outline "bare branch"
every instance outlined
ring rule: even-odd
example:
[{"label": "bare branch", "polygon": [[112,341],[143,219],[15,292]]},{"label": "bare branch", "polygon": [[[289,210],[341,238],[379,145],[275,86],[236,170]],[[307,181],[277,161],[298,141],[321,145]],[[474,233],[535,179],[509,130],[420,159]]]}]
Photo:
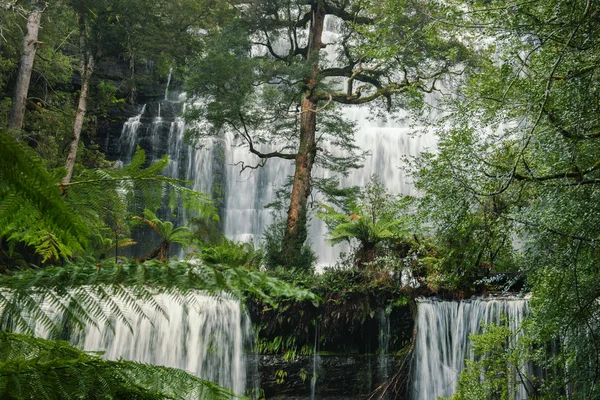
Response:
[{"label": "bare branch", "polygon": [[268,153],[264,153],[259,151],[255,149],[253,141],[251,136],[247,128],[244,117],[241,113],[239,116],[243,126],[243,130],[236,129],[241,135],[248,145],[250,152],[254,154],[263,159],[274,158],[279,158],[293,160],[296,158],[297,154],[295,153],[285,153],[277,151]]},{"label": "bare branch", "polygon": [[241,166],[240,172],[240,176],[246,169],[255,170],[264,167],[266,164],[268,159],[264,158],[263,158],[255,165],[249,165],[245,164],[242,160],[234,164],[230,164],[230,165],[237,166]]}]

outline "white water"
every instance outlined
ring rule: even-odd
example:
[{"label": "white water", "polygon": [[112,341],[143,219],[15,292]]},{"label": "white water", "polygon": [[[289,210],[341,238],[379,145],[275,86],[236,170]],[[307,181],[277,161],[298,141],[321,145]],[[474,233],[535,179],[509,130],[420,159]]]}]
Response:
[{"label": "white water", "polygon": [[[502,315],[507,317],[511,331],[517,332],[527,312],[527,299],[475,299],[458,302],[429,300],[419,300],[416,325],[417,329],[416,345],[413,360],[413,370],[412,374],[413,384],[411,394],[413,400],[428,400],[435,399],[439,396],[450,397],[454,394],[459,376],[465,365],[465,359],[474,359],[470,346],[468,336],[474,333],[481,333],[481,324],[493,322],[500,324]],[[517,391],[516,400],[523,400],[527,398],[526,388],[521,384]]]},{"label": "white water", "polygon": [[[266,229],[274,220],[273,212],[264,207],[275,200],[276,193],[293,173],[293,162],[271,158],[263,168],[241,171],[240,161],[247,165],[256,165],[260,160],[248,152],[245,147],[237,146],[231,135],[226,134],[224,138],[206,142],[205,147],[196,149],[184,143],[185,124],[181,118],[154,117],[149,127],[145,129],[140,121],[143,110],[140,114],[129,119],[125,124],[119,141],[121,145],[120,159],[124,164],[130,160],[139,141],[140,133],[143,129],[150,130],[150,144],[145,146],[146,150],[159,156],[168,153],[170,160],[166,175],[192,181],[194,189],[212,194],[214,183],[220,185],[223,192],[225,208],[223,224],[224,234],[232,240],[250,242],[258,246]],[[364,186],[373,174],[377,174],[391,193],[415,194],[413,186],[400,169],[403,155],[417,155],[423,148],[434,148],[432,137],[410,137],[411,128],[389,121],[370,121],[369,109],[356,107],[343,110],[347,115],[355,120],[358,126],[357,145],[372,154],[367,158],[363,168],[352,171],[348,177],[340,179],[343,186]],[[310,226],[308,241],[318,256],[320,264],[332,265],[337,257],[340,249],[333,248],[326,240],[327,234],[326,226],[319,220],[313,219]],[[163,124],[169,124],[168,137],[158,137],[159,133],[164,135],[165,130],[158,129]],[[315,176],[327,177],[331,173],[316,168]],[[224,172],[217,175],[213,170],[219,162]],[[214,182],[215,176],[225,180]],[[215,151],[216,143],[223,144]]]},{"label": "white water", "polygon": [[319,332],[318,325],[318,321],[315,325],[315,338],[313,350],[313,357],[311,381],[311,400],[316,400],[316,392],[318,377],[318,369],[320,361],[320,357],[318,354]]},{"label": "white water", "polygon": [[168,78],[166,85],[164,99],[166,102],[168,99],[169,87],[172,79],[173,67],[170,67],[169,71]]},{"label": "white water", "polygon": [[128,163],[133,155],[138,144],[138,132],[141,125],[141,119],[146,109],[146,104],[144,104],[140,112],[135,116],[130,118],[124,123],[118,143],[122,162],[124,163]]},{"label": "white water", "polygon": [[[249,320],[244,314],[238,301],[224,296],[218,297],[205,295],[199,292],[185,297],[162,294],[155,295],[151,301],[142,302],[138,300],[136,304],[143,309],[148,318],[144,317],[125,304],[119,303],[119,307],[125,310],[131,329],[119,318],[114,315],[110,318],[114,324],[114,331],[105,325],[98,327],[88,324],[83,333],[72,336],[69,340],[78,347],[90,351],[104,351],[106,358],[115,360],[119,358],[182,369],[204,379],[216,382],[238,394],[244,394],[246,387],[246,376],[247,370],[244,346],[251,342],[252,332]],[[39,326],[35,330],[37,336],[49,337],[49,333]],[[165,315],[151,303],[157,302],[165,312]],[[110,304],[104,311],[107,315],[111,315]],[[57,315],[59,321],[63,316]]]},{"label": "white water", "polygon": [[378,353],[380,357],[378,361],[378,375],[382,381],[390,378],[393,366],[391,364],[391,359],[388,357],[391,333],[389,315],[382,308],[378,313],[379,324],[378,347]]},{"label": "white water", "polygon": [[[265,167],[254,170],[248,169],[241,171],[240,161],[247,165],[257,165],[260,160],[226,133],[220,138],[202,143],[203,148],[195,149],[183,143],[185,127],[180,117],[165,112],[168,98],[180,98],[168,92],[173,70],[170,70],[165,93],[161,115],[146,116],[154,122],[144,129],[169,137],[153,138],[145,143],[141,138],[144,127],[139,123],[144,110],[137,116],[129,119],[124,125],[120,140],[120,159],[125,163],[129,161],[136,145],[140,144],[149,152],[159,157],[168,152],[171,162],[167,172],[170,176],[193,181],[194,189],[213,194],[215,187],[223,194],[224,213],[222,224],[225,235],[231,240],[250,242],[258,246],[263,238],[263,233],[274,220],[271,209],[264,209],[266,205],[274,201],[276,193],[293,173],[293,163],[287,160],[269,159]],[[416,194],[413,185],[400,168],[403,164],[401,157],[418,155],[423,149],[436,147],[432,136],[411,136],[410,120],[400,120],[397,114],[387,119],[375,118],[369,107],[346,106],[341,108],[342,115],[357,124],[356,145],[372,154],[366,159],[363,168],[351,171],[349,176],[341,179],[342,186],[364,186],[373,174],[378,176],[391,193]],[[331,265],[336,261],[340,248],[334,248],[326,241],[327,231],[325,224],[315,218],[310,225],[308,243],[315,250],[320,265]],[[335,18],[327,17],[323,39],[324,43],[334,43],[339,40]],[[336,45],[329,45],[325,50],[325,62],[329,65],[336,65]],[[337,156],[344,155],[326,142],[319,145]],[[329,177],[331,173],[318,168],[314,172],[315,177]],[[171,123],[171,130],[153,129],[158,124]],[[265,152],[273,150],[267,146],[259,149]],[[312,196],[311,201],[320,199]]]}]

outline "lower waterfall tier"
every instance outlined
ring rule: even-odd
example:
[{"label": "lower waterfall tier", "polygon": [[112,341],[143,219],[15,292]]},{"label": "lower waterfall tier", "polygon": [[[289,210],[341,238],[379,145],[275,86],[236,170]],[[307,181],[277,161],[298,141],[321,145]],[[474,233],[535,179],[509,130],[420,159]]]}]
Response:
[{"label": "lower waterfall tier", "polygon": [[[505,316],[512,332],[516,333],[528,311],[526,299],[486,299],[482,298],[457,302],[451,301],[419,300],[416,324],[417,334],[413,362],[412,385],[411,399],[416,400],[430,400],[439,397],[450,397],[455,393],[459,376],[464,368],[466,359],[474,359],[474,355],[469,343],[469,335],[481,333],[483,324],[493,323],[500,324]],[[527,398],[526,388],[521,384],[517,389],[517,399],[521,400]]]}]

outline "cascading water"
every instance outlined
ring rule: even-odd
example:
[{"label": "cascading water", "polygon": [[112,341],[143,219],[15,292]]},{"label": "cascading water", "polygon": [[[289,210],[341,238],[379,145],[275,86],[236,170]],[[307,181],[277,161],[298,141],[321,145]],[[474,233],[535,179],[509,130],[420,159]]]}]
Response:
[{"label": "cascading water", "polygon": [[155,161],[165,155],[169,155],[169,164],[164,173],[170,177],[193,181],[193,189],[211,194],[213,181],[216,142],[211,142],[209,146],[197,149],[184,143],[185,123],[181,115],[183,107],[182,102],[159,101],[144,105],[138,114],[128,119],[124,124],[118,139],[117,154],[118,160],[124,164],[130,161],[138,145],[146,151],[149,160]]},{"label": "cascading water", "polygon": [[123,164],[129,162],[138,144],[138,134],[141,124],[141,119],[145,112],[146,108],[146,104],[144,104],[137,115],[128,119],[124,124],[118,141],[119,147],[120,160]]},{"label": "cascading water", "polygon": [[169,87],[172,79],[173,71],[173,67],[170,67],[167,81],[165,89],[164,101],[168,101]]},{"label": "cascading water", "polygon": [[313,363],[312,367],[311,386],[311,400],[316,400],[316,392],[318,377],[318,370],[320,359],[318,352],[319,335],[318,322],[315,325],[315,338],[313,350]]},{"label": "cascading water", "polygon": [[[450,397],[454,394],[459,376],[465,365],[465,359],[474,359],[469,343],[469,334],[481,333],[482,323],[488,323],[492,322],[500,324],[502,316],[506,316],[511,332],[517,332],[527,312],[527,300],[514,298],[508,299],[486,299],[482,298],[458,302],[430,300],[419,300],[416,324],[417,330],[416,342],[413,359],[413,370],[412,375],[413,383],[411,394],[413,400],[426,400],[435,399],[439,396],[444,397]],[[517,400],[527,399],[527,392],[525,386],[521,385],[517,388]]]},{"label": "cascading water", "polygon": [[389,379],[391,375],[391,368],[392,370],[391,360],[388,356],[389,354],[391,331],[390,326],[390,320],[389,315],[382,308],[379,312],[379,324],[378,347],[379,358],[378,361],[378,376],[381,381],[385,381]]},{"label": "cascading water", "polygon": [[[259,244],[266,229],[274,220],[272,211],[264,207],[276,199],[276,193],[293,173],[293,163],[288,160],[270,159],[263,168],[241,170],[241,165],[257,165],[260,160],[243,146],[238,146],[232,135],[224,134],[221,138],[203,143],[196,149],[183,143],[185,127],[179,115],[166,110],[169,103],[173,109],[177,103],[165,99],[179,98],[173,93],[169,94],[167,85],[164,100],[160,101],[162,113],[160,117],[156,114],[157,105],[146,111],[144,122],[140,123],[141,113],[126,122],[119,140],[121,150],[117,157],[125,163],[129,161],[137,143],[157,158],[168,152],[171,162],[167,172],[169,176],[193,181],[195,189],[217,196],[221,207],[222,226],[225,236],[235,241],[244,241]],[[350,175],[341,179],[342,186],[363,186],[376,174],[391,193],[414,194],[414,189],[401,170],[403,156],[414,156],[424,149],[436,146],[431,136],[410,136],[412,130],[408,122],[398,122],[398,118],[380,119],[374,118],[369,107],[341,107],[342,114],[356,124],[356,145],[370,153],[361,169],[351,171]],[[322,265],[332,265],[339,254],[339,248],[334,248],[326,241],[327,229],[324,223],[316,218],[311,221],[309,232],[309,241]],[[324,42],[334,42],[338,35],[334,19],[328,17],[323,35]],[[321,147],[337,156],[343,156],[341,152],[324,142]],[[316,168],[314,175],[318,177],[329,177],[331,172]],[[328,46],[325,50],[332,61],[335,57],[335,49]],[[149,131],[152,140],[144,139],[145,131]],[[170,129],[157,129],[156,125],[170,126]],[[265,147],[262,151],[278,150]]]},{"label": "cascading water", "polygon": [[[104,356],[110,359],[124,359],[182,369],[204,379],[216,382],[238,394],[245,394],[247,383],[247,367],[245,347],[251,344],[253,335],[249,320],[242,309],[239,301],[224,295],[218,297],[197,292],[184,297],[162,294],[158,294],[148,301],[136,303],[135,310],[115,300],[126,311],[129,326],[119,316],[111,314],[110,306],[104,311],[114,324],[114,329],[100,324],[98,327],[88,323],[83,333],[72,335],[67,339],[80,348],[90,351],[105,351]],[[35,327],[36,336],[51,337],[40,325]],[[147,318],[135,311],[138,307],[142,309]],[[56,315],[57,320],[61,321],[62,315]]]}]

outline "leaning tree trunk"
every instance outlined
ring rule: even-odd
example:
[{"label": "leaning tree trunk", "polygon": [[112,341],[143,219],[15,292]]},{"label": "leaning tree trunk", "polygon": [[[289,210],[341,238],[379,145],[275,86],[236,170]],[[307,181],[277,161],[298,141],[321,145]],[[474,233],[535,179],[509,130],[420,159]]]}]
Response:
[{"label": "leaning tree trunk", "polygon": [[23,41],[22,52],[19,63],[16,85],[8,124],[8,128],[12,130],[20,130],[23,125],[26,101],[37,47],[39,43],[38,36],[42,13],[38,0],[33,0],[31,6],[32,8],[29,14],[27,24],[27,31]]},{"label": "leaning tree trunk", "polygon": [[284,249],[288,266],[293,266],[307,238],[307,204],[311,189],[311,176],[317,149],[316,142],[316,130],[318,101],[312,93],[317,84],[319,53],[322,46],[322,36],[325,14],[321,1],[316,1],[313,6],[307,60],[312,64],[313,72],[309,79],[305,82],[305,91],[302,97],[300,123],[300,139],[299,148],[295,161],[295,170],[286,230],[284,238]]},{"label": "leaning tree trunk", "polygon": [[94,67],[94,58],[87,48],[87,42],[85,28],[85,20],[82,13],[79,17],[80,29],[80,44],[82,53],[81,70],[81,76],[82,82],[74,124],[73,130],[73,134],[66,163],[66,175],[63,181],[63,185],[68,185],[71,180],[78,149],[81,133],[86,112],[90,83]]}]

